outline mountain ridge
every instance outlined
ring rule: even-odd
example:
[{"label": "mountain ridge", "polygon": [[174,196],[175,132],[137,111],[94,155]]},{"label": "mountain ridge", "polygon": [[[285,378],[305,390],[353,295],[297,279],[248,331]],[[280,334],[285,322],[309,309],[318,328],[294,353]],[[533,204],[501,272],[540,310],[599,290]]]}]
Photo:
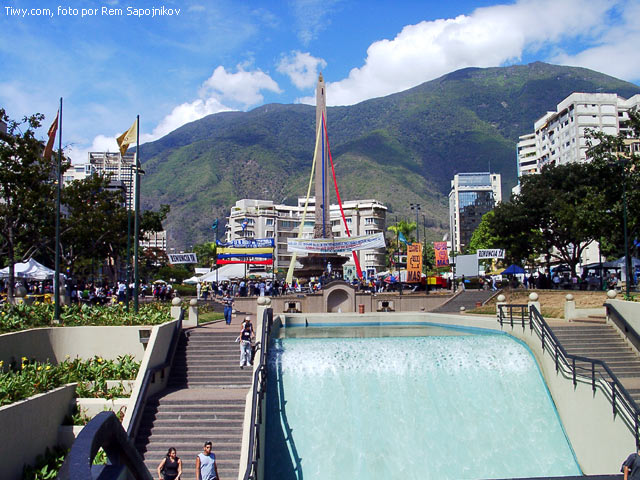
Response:
[{"label": "mountain ridge", "polygon": [[[448,190],[454,174],[467,171],[492,171],[503,174],[503,199],[516,182],[516,145],[518,136],[533,131],[533,123],[574,91],[615,93],[626,98],[640,92],[639,86],[588,69],[535,62],[528,65],[486,68],[467,68],[456,71],[404,91],[350,105],[327,107],[327,128],[342,200],[376,198],[388,206],[388,225],[396,218],[415,220],[415,212],[410,212],[409,203],[421,203],[429,240],[438,239],[448,228]],[[238,198],[270,199],[277,203],[305,194],[312,161],[315,138],[315,107],[301,104],[266,104],[246,112],[221,112],[184,125],[158,140],[142,146],[141,156],[146,173],[142,186],[143,208],[156,208],[163,203],[170,203],[172,210],[165,224],[168,234],[168,243],[182,249],[212,238],[211,224],[215,218],[224,219]]]}]

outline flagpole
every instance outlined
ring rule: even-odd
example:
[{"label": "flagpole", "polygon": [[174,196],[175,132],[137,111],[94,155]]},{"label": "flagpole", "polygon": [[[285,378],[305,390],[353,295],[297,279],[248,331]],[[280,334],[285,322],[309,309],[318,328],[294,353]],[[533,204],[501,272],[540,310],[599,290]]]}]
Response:
[{"label": "flagpole", "polygon": [[137,314],[139,310],[138,296],[139,288],[139,226],[140,216],[139,212],[140,206],[140,155],[139,132],[139,115],[137,115],[136,124],[137,122],[137,130],[136,165],[135,204],[134,239],[134,310]]},{"label": "flagpole", "polygon": [[55,231],[55,266],[54,289],[54,301],[55,305],[54,310],[54,318],[58,323],[60,320],[61,309],[60,302],[60,226],[61,182],[61,161],[62,149],[61,145],[62,129],[62,106],[63,100],[61,96],[60,100],[59,115],[58,114],[59,143],[57,167],[57,185],[56,208]]}]

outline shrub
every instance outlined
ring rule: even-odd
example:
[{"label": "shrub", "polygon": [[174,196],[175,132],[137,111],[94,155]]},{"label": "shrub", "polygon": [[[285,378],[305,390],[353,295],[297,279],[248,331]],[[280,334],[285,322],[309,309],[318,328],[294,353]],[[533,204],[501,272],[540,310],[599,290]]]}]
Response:
[{"label": "shrub", "polygon": [[[26,357],[22,357],[20,366],[14,365],[8,372],[0,372],[0,406],[10,404],[36,394],[48,391],[68,383],[78,382],[77,395],[81,397],[113,398],[125,396],[123,384],[109,388],[107,386],[107,380],[134,380],[141,365],[130,355],[122,355],[115,360],[105,360],[98,356],[86,361],[68,358],[57,366],[47,362],[29,361]],[[0,369],[3,366],[0,360]]]},{"label": "shrub", "polygon": [[30,305],[3,305],[0,309],[0,333],[10,332],[39,327],[60,326],[88,326],[93,325],[110,326],[133,325],[154,325],[164,323],[171,320],[167,304],[151,303],[140,304],[139,313],[135,314],[131,308],[128,313],[123,305],[91,306],[85,304],[68,306],[63,306],[60,317],[61,321],[60,325],[51,323],[54,315],[54,305],[37,303]]}]

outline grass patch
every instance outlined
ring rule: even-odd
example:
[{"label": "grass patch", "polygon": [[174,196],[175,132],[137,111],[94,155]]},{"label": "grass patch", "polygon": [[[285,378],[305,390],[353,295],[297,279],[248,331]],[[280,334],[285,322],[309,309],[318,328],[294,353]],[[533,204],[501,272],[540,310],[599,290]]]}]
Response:
[{"label": "grass patch", "polygon": [[207,312],[199,314],[199,319],[198,324],[208,323],[219,320],[224,319],[224,314],[220,312],[216,312],[210,311],[211,312]]},{"label": "grass patch", "polygon": [[[534,292],[538,294],[543,317],[548,318],[564,318],[564,306],[566,299],[566,295],[570,293],[574,296],[574,300],[578,309],[597,308],[602,307],[607,298],[606,292],[602,291],[580,291],[536,290],[505,290],[501,293],[505,294],[507,304],[527,304],[530,293]],[[496,315],[496,307],[497,297],[495,297],[485,305],[468,311],[467,313],[476,314]]]}]

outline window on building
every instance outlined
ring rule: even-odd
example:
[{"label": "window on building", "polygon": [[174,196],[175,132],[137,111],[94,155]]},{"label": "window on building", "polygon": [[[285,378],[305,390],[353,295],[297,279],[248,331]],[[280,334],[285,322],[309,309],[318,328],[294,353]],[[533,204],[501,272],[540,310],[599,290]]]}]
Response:
[{"label": "window on building", "polygon": [[272,226],[274,222],[273,219],[269,218],[267,219],[266,220],[266,225],[268,226]]}]

